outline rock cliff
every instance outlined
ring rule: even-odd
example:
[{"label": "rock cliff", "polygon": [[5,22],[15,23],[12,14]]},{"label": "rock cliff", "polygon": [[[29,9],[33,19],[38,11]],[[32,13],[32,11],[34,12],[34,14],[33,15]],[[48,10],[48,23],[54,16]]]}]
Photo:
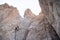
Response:
[{"label": "rock cliff", "polygon": [[0,40],[14,40],[12,39],[16,36],[13,35],[15,35],[14,30],[17,25],[18,27],[19,21],[20,23],[20,18],[21,18],[19,14],[17,9],[15,7],[9,6],[9,5],[5,3],[5,4],[0,5]]},{"label": "rock cliff", "polygon": [[0,40],[60,40],[60,31],[59,33],[60,29],[60,13],[59,15],[60,11],[59,13],[60,8],[59,3],[60,5],[60,0],[39,0],[39,4],[40,4],[42,10],[40,14],[38,16],[34,15],[30,9],[26,9],[25,11],[24,18],[20,18],[22,17],[20,16],[18,11],[15,7],[11,6],[9,6],[9,5],[5,3],[5,4],[0,5]]},{"label": "rock cliff", "polygon": [[41,7],[42,11],[50,24],[53,26],[60,38],[60,31],[59,33],[60,29],[60,10],[59,12],[60,8],[60,4],[59,6],[60,2],[60,0],[39,0],[39,3]]}]

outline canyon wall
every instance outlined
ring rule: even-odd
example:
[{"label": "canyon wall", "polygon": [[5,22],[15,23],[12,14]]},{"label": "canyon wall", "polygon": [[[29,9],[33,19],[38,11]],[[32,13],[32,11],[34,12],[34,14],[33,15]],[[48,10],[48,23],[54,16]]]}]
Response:
[{"label": "canyon wall", "polygon": [[26,9],[25,11],[24,18],[23,18],[20,16],[18,11],[17,8],[13,7],[14,6],[9,6],[9,5],[5,3],[5,4],[0,5],[0,40],[60,40],[60,31],[59,33],[60,29],[60,17],[59,19],[60,13],[59,15],[60,11],[59,13],[60,7],[59,9],[60,5],[59,7],[60,1],[58,0],[39,0],[39,4],[40,4],[42,10],[40,14],[36,16],[37,15],[34,15],[32,11],[30,9]]},{"label": "canyon wall", "polygon": [[59,33],[60,29],[60,10],[59,12],[60,8],[60,4],[59,6],[60,2],[60,0],[39,0],[39,3],[41,7],[42,11],[46,17],[48,21],[54,28],[59,36],[60,38],[60,31]]},{"label": "canyon wall", "polygon": [[15,7],[9,6],[9,5],[5,3],[5,4],[0,5],[0,40],[14,40],[12,39],[16,36],[13,35],[15,35],[15,31],[14,30],[17,25],[18,27],[19,21],[20,23],[20,18],[21,18],[19,14],[17,9]]}]

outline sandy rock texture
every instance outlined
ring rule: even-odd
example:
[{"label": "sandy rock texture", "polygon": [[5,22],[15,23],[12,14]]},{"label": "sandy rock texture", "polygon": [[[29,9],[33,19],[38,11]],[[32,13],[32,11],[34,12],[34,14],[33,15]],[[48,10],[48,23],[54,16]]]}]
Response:
[{"label": "sandy rock texture", "polygon": [[0,5],[0,40],[60,40],[60,10],[59,12],[60,8],[60,0],[39,0],[39,3],[41,7],[41,11],[42,10],[40,14],[36,16],[37,15],[34,15],[32,11],[30,9],[26,9],[25,11],[24,18],[23,18],[20,16],[18,11],[17,8],[13,7],[14,6],[9,6],[7,3]]}]

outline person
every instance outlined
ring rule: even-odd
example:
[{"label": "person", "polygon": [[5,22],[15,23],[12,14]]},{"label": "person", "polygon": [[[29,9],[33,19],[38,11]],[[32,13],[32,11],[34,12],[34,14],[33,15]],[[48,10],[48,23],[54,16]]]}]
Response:
[{"label": "person", "polygon": [[16,40],[16,32],[19,31],[19,26],[18,26],[16,27],[15,28],[15,40]]},{"label": "person", "polygon": [[16,28],[15,26],[15,31],[18,31],[19,30],[19,26],[17,26]]}]

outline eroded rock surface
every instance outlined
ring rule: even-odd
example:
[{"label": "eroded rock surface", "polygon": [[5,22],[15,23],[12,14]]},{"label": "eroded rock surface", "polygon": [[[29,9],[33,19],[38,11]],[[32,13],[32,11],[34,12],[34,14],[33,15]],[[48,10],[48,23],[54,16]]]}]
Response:
[{"label": "eroded rock surface", "polygon": [[60,8],[60,4],[59,6],[60,2],[60,0],[39,0],[39,1],[42,11],[46,17],[48,21],[54,28],[59,36],[60,38],[60,10],[59,12]]},{"label": "eroded rock surface", "polygon": [[24,18],[21,18],[21,17],[18,12],[18,11],[15,7],[11,6],[10,6],[7,4],[6,3],[2,5],[0,5],[0,40],[60,40],[60,31],[59,33],[60,29],[59,30],[60,26],[60,20],[59,22],[60,18],[59,17],[60,13],[59,15],[60,11],[59,13],[60,8],[59,7],[60,1],[58,0],[39,0],[39,3],[41,7],[42,11],[38,16],[34,15],[30,9],[28,9],[25,11]]},{"label": "eroded rock surface", "polygon": [[5,3],[6,4],[0,5],[0,40],[16,40],[14,39],[15,35],[14,37],[15,33],[14,30],[17,25],[18,27],[19,21],[20,23],[20,19],[21,17],[19,15],[18,11],[15,7],[9,6],[9,5]]},{"label": "eroded rock surface", "polygon": [[[32,13],[30,9],[26,9],[24,16],[25,17],[20,20],[21,22],[19,24],[19,29],[21,30],[17,31],[17,38],[15,39],[20,40],[26,40],[26,38],[29,32],[29,28],[31,24],[36,16],[33,14]],[[19,34],[20,34],[20,35],[19,36]]]}]

